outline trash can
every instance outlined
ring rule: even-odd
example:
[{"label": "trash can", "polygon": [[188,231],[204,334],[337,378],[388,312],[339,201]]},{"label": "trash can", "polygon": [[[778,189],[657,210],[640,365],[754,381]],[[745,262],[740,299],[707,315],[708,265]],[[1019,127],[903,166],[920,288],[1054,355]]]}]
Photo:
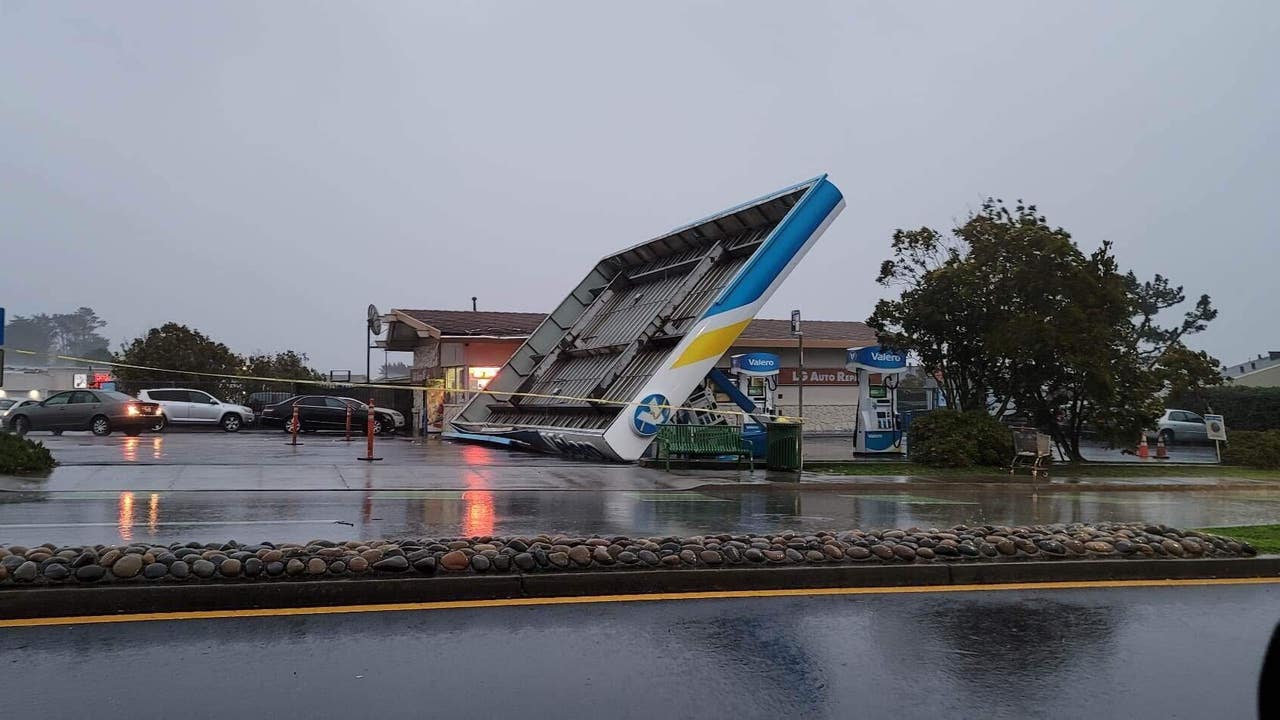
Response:
[{"label": "trash can", "polygon": [[786,471],[799,471],[801,467],[800,444],[802,424],[785,422],[772,422],[767,424],[767,444],[766,465],[768,469]]}]

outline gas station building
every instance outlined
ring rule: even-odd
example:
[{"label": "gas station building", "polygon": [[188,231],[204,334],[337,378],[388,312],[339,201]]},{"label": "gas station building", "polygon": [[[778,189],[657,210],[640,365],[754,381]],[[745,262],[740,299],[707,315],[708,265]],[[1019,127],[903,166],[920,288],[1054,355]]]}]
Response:
[{"label": "gas station building", "polygon": [[[383,319],[387,335],[378,344],[390,351],[413,352],[412,381],[416,386],[438,381],[447,392],[431,394],[443,399],[438,408],[429,408],[430,396],[425,392],[415,393],[414,408],[417,432],[442,433],[465,404],[468,396],[449,390],[480,390],[547,317],[544,313],[438,310],[392,309]],[[875,332],[862,321],[803,321],[805,365],[804,374],[804,412],[807,433],[852,434],[855,429],[855,414],[859,395],[858,374],[846,367],[848,349],[876,344]],[[767,375],[747,381],[746,394],[760,397],[767,388],[773,396],[770,404],[777,415],[792,416],[799,415],[799,340],[790,334],[790,320],[753,319],[715,366],[725,372],[732,370],[734,356],[763,354],[777,357],[777,373],[772,383]],[[923,410],[932,407],[930,396],[937,383],[909,367],[898,390],[898,409]],[[879,374],[868,375],[872,385],[883,382]]]}]

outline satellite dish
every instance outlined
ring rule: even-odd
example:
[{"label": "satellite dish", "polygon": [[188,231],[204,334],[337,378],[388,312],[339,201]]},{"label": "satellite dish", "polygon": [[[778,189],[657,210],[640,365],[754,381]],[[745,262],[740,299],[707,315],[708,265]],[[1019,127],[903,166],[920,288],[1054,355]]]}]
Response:
[{"label": "satellite dish", "polygon": [[380,314],[374,304],[370,304],[367,309],[367,323],[369,331],[374,335],[380,335],[382,331],[382,323]]}]

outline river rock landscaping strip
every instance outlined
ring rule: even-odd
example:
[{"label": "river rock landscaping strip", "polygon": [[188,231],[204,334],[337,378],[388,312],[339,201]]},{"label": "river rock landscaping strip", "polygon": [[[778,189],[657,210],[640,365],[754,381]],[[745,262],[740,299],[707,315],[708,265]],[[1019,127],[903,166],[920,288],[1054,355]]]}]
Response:
[{"label": "river rock landscaping strip", "polygon": [[532,573],[595,570],[670,569],[870,563],[883,564],[970,562],[1013,562],[1025,560],[1231,558],[1255,556],[1257,552],[1249,543],[1221,536],[1151,524],[1060,524],[1029,526],[956,526],[947,530],[923,529],[763,534],[726,534],[685,537],[570,537],[555,535],[354,541],[338,543],[318,539],[305,544],[176,543],[171,545],[133,544],[113,546],[0,546],[0,586],[122,583],[272,581],[407,575]]}]

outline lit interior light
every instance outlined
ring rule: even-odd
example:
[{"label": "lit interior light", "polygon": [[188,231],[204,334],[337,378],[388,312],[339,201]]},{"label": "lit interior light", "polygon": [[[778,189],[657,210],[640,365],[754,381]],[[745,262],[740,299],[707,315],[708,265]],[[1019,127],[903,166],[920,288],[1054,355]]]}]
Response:
[{"label": "lit interior light", "polygon": [[492,379],[495,377],[500,368],[496,367],[479,367],[473,366],[468,368],[468,373],[471,380],[471,384],[474,389],[484,390]]}]

